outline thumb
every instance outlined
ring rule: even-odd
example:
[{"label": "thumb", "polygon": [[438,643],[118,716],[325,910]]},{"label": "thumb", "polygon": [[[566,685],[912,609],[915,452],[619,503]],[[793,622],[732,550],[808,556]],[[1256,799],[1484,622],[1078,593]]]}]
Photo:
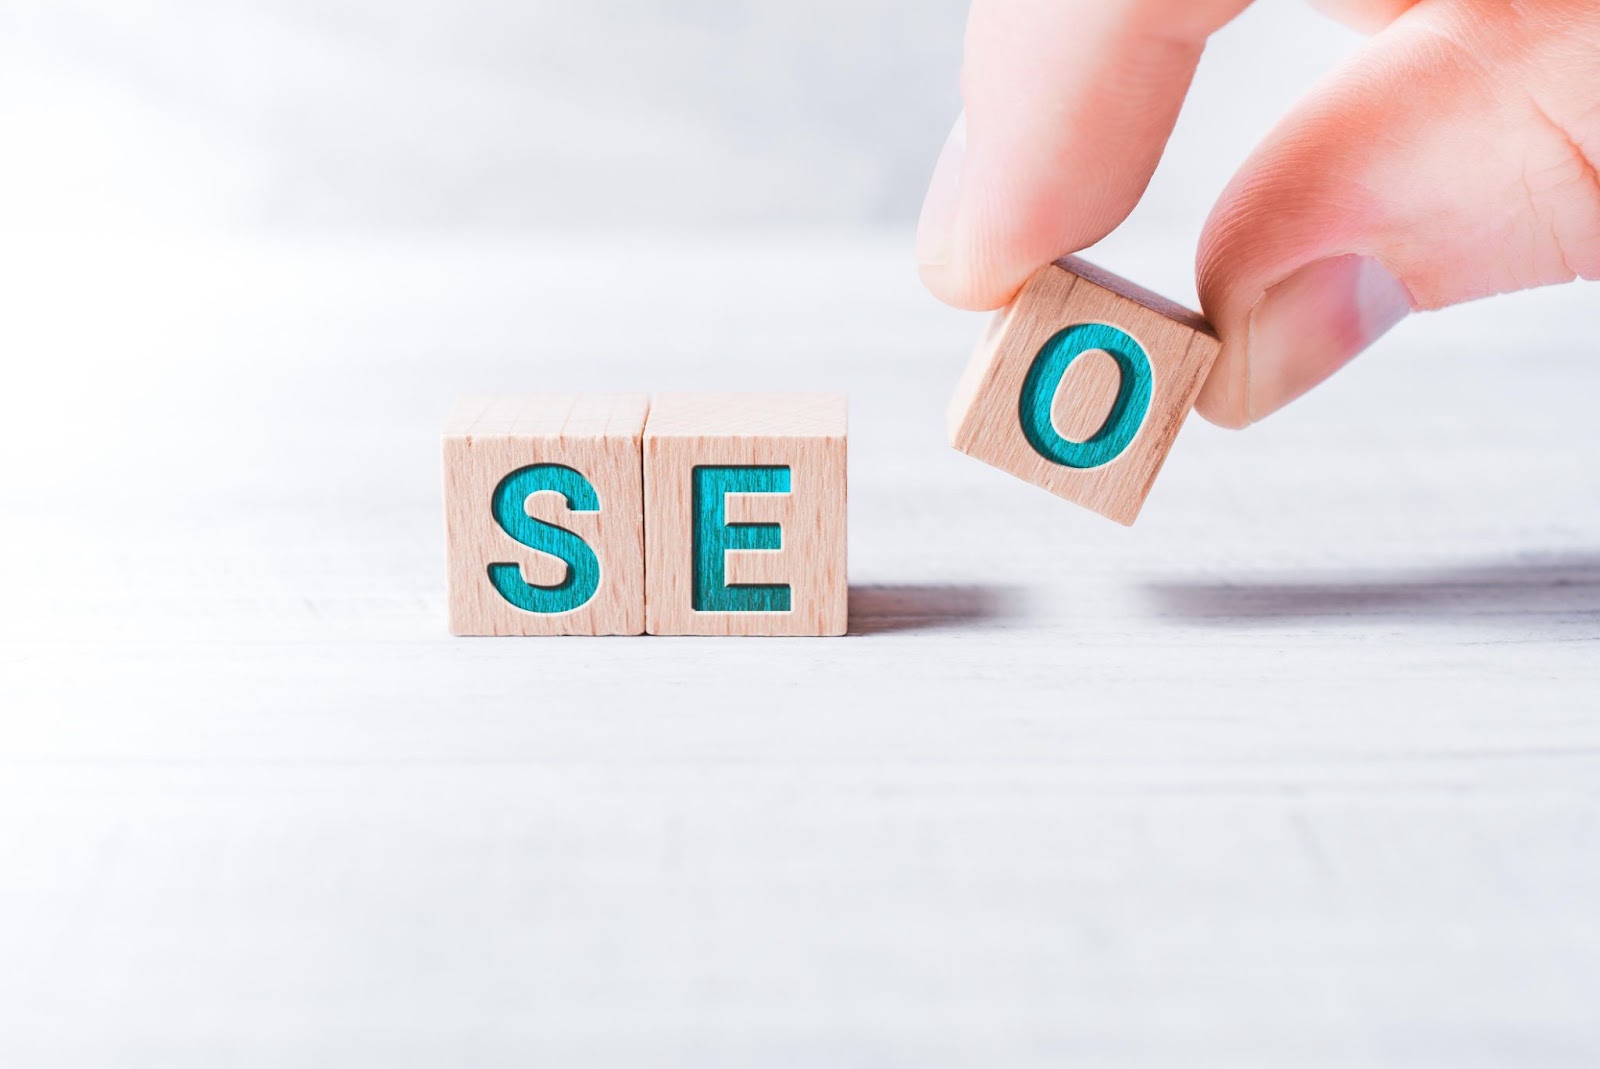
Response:
[{"label": "thumb", "polygon": [[1241,426],[1272,412],[1322,381],[1414,309],[1430,309],[1510,290],[1600,276],[1600,113],[1591,91],[1600,81],[1600,5],[1574,0],[1506,4],[1501,0],[1425,0],[1373,39],[1358,56],[1297,107],[1244,164],[1215,207],[1200,244],[1199,283],[1202,302],[1224,345],[1197,405],[1203,416],[1223,425]]}]

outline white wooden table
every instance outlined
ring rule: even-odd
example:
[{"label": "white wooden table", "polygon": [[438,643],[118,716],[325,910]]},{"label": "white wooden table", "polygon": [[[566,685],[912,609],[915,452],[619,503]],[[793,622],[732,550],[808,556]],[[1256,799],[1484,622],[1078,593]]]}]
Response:
[{"label": "white wooden table", "polygon": [[[1324,391],[1242,435],[1190,423],[1137,528],[1127,531],[949,451],[942,408],[981,322],[937,307],[918,290],[901,240],[778,236],[722,243],[241,247],[85,240],[4,270],[0,463],[0,1064],[8,1066],[636,1065],[1591,1066],[1600,1062],[1600,475],[1600,304],[1592,288],[1549,291],[1410,322]],[[436,433],[452,395],[479,390],[840,389],[852,395],[852,637],[836,640],[459,640],[445,634]],[[1184,276],[1168,248],[1110,264],[1160,286]]]}]

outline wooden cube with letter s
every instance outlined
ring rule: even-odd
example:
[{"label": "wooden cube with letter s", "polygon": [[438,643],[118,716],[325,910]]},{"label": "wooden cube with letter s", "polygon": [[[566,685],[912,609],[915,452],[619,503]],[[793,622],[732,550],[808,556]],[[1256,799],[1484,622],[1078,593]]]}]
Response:
[{"label": "wooden cube with letter s", "polygon": [[464,398],[456,404],[447,422],[443,443],[450,631],[459,635],[637,635],[644,631],[642,437],[649,406],[646,395],[583,394]]},{"label": "wooden cube with letter s", "polygon": [[846,474],[846,401],[834,394],[662,394],[654,396],[644,439],[646,536],[647,632],[659,635],[843,635],[847,627]]},{"label": "wooden cube with letter s", "polygon": [[1076,258],[1066,258],[1036,272],[1010,306],[998,314],[970,363],[949,409],[951,443],[959,450],[1127,525],[1133,523],[1220,349],[1218,339],[1200,315]]}]

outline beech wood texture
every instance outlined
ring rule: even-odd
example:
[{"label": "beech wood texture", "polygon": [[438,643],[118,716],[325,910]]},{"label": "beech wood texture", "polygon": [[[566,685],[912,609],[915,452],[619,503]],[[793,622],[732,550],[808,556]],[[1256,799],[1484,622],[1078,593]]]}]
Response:
[{"label": "beech wood texture", "polygon": [[[847,625],[847,401],[841,394],[656,394],[644,435],[645,504],[647,553],[647,632],[661,635],[843,635]],[[778,523],[781,528],[781,547],[775,550],[731,550],[725,554],[726,584],[788,584],[790,607],[787,611],[698,611],[694,604],[694,469],[703,466],[787,466],[790,492],[730,494],[725,498],[727,524]]]},{"label": "beech wood texture", "polygon": [[[450,631],[458,635],[637,635],[644,631],[642,437],[650,400],[642,393],[468,397],[457,402],[445,427],[443,446]],[[577,470],[593,487],[599,499],[599,511],[573,511],[559,493],[539,492],[526,497],[528,516],[574,533],[592,549],[599,563],[599,581],[593,596],[571,611],[548,613],[526,611],[507,600],[491,585],[488,570],[492,563],[516,563],[525,582],[548,588],[564,581],[568,565],[562,559],[516,541],[496,522],[490,507],[499,482],[517,470],[533,464],[557,464]]]},{"label": "beech wood texture", "polygon": [[[959,450],[1126,525],[1134,522],[1220,348],[1217,338],[1200,315],[1079,259],[1068,257],[1038,271],[1012,303],[996,315],[967,368],[951,402],[948,419],[951,444]],[[1152,374],[1149,408],[1131,442],[1111,460],[1096,467],[1075,468],[1050,460],[1031,445],[1022,427],[1019,406],[1025,380],[1040,349],[1063,328],[1084,323],[1111,325],[1127,333],[1145,350]],[[1056,390],[1051,408],[1053,429],[1070,442],[1085,442],[1101,428],[1118,394],[1122,373],[1104,351],[1090,350],[1070,363]]]}]

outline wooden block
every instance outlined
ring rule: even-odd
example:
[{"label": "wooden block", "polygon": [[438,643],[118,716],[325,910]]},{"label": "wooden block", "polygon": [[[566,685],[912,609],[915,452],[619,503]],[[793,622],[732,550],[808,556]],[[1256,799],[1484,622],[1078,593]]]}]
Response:
[{"label": "wooden block", "polygon": [[1133,523],[1220,349],[1217,337],[1200,315],[1071,256],[1037,272],[1009,307],[997,314],[968,367],[949,409],[949,435],[955,448],[1124,524]]},{"label": "wooden block", "polygon": [[443,443],[450,630],[457,635],[579,635],[642,634],[644,626],[642,437],[649,406],[647,396],[586,394],[463,398],[447,420]]},{"label": "wooden block", "polygon": [[654,396],[644,438],[647,563],[647,632],[660,635],[843,635],[847,622],[846,499],[846,404],[844,396],[827,394],[666,394]]}]

